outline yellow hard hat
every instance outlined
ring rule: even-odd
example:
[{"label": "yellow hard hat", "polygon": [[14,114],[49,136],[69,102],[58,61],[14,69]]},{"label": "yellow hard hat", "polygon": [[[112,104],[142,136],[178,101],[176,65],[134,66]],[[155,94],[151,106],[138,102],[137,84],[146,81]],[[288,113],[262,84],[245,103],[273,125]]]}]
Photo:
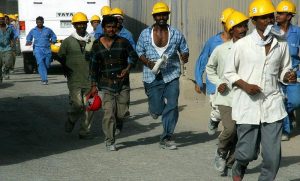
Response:
[{"label": "yellow hard hat", "polygon": [[97,15],[93,15],[90,20],[91,21],[100,21],[100,17]]},{"label": "yellow hard hat", "polygon": [[227,8],[223,10],[221,15],[220,20],[221,22],[225,23],[230,14],[232,14],[235,10],[232,8]]},{"label": "yellow hard hat", "polygon": [[152,15],[160,13],[170,13],[170,9],[169,9],[168,5],[163,2],[156,2],[158,3],[154,4],[153,8]]},{"label": "yellow hard hat", "polygon": [[103,6],[101,9],[101,16],[110,15],[111,13],[111,8],[108,6]]},{"label": "yellow hard hat", "polygon": [[4,18],[4,14],[2,13],[0,13],[0,18]]},{"label": "yellow hard hat", "polygon": [[249,17],[262,16],[268,14],[274,13],[275,12],[275,8],[272,2],[273,1],[267,0],[255,0],[250,4],[249,9]]},{"label": "yellow hard hat", "polygon": [[9,14],[11,15],[8,15],[10,19],[15,20],[16,22],[17,18],[15,15]]},{"label": "yellow hard hat", "polygon": [[50,45],[51,51],[51,52],[56,53],[58,53],[60,48],[60,46],[53,44]]},{"label": "yellow hard hat", "polygon": [[247,16],[242,13],[238,11],[234,11],[231,15],[229,15],[226,21],[225,26],[228,32],[230,30],[235,26],[249,19]]},{"label": "yellow hard hat", "polygon": [[111,15],[119,15],[124,16],[124,12],[119,8],[113,8],[111,11]]},{"label": "yellow hard hat", "polygon": [[278,12],[285,12],[289,13],[296,14],[296,8],[295,4],[290,1],[286,0],[283,0],[277,5],[276,10]]},{"label": "yellow hard hat", "polygon": [[17,14],[13,14],[17,17],[20,15]]},{"label": "yellow hard hat", "polygon": [[72,23],[83,22],[88,22],[87,16],[85,14],[81,12],[78,12],[74,14],[72,18]]}]

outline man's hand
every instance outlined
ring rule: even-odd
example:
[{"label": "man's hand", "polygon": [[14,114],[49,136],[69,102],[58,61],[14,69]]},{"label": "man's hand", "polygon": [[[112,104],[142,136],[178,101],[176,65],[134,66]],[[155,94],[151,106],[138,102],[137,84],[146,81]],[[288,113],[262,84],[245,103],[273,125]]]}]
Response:
[{"label": "man's hand", "polygon": [[181,56],[181,59],[183,63],[187,63],[188,62],[189,54],[186,53],[184,54],[179,55]]},{"label": "man's hand", "polygon": [[255,95],[261,93],[261,89],[262,90],[259,86],[252,84],[247,84],[245,85],[243,90],[250,95]]},{"label": "man's hand", "polygon": [[98,90],[96,85],[92,85],[90,91],[84,96],[89,97],[91,96],[89,95],[95,95],[98,91]]},{"label": "man's hand", "polygon": [[227,89],[228,88],[226,83],[223,83],[219,85],[217,90],[218,90],[219,93],[223,94]]},{"label": "man's hand", "polygon": [[290,72],[286,72],[286,75],[285,73],[283,81],[286,83],[296,83],[297,81],[297,75],[295,71],[288,71]]},{"label": "man's hand", "polygon": [[196,84],[195,85],[195,91],[200,94],[202,93],[201,90],[200,86]]},{"label": "man's hand", "polygon": [[151,71],[155,65],[155,62],[149,61],[147,64],[148,67]]},{"label": "man's hand", "polygon": [[123,78],[127,75],[129,74],[129,70],[126,68],[127,69],[123,69],[119,75],[117,75],[117,79],[118,78],[122,79]]}]

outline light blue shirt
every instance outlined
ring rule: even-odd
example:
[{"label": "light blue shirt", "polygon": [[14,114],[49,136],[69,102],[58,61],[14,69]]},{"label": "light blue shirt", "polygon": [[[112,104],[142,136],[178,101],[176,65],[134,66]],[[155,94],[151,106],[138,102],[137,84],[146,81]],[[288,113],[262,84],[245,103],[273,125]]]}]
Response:
[{"label": "light blue shirt", "polygon": [[57,38],[55,34],[51,29],[44,26],[42,29],[40,29],[36,27],[32,29],[29,33],[26,38],[27,43],[32,41],[34,38],[34,44],[33,42],[34,47],[37,47],[50,48],[50,40],[53,44],[54,43],[57,41]]},{"label": "light blue shirt", "polygon": [[[11,42],[14,38],[14,33],[12,28],[8,26],[6,26],[6,30],[4,33],[1,29],[0,32],[0,52],[3,52],[12,50],[11,43]],[[0,71],[2,71],[1,69]]]},{"label": "light blue shirt", "polygon": [[[208,40],[205,44],[203,49],[202,50],[201,54],[200,54],[195,66],[195,79],[198,86],[203,90],[204,86],[203,85],[203,74],[206,68],[207,63],[210,56],[215,48],[216,47],[221,44],[225,42],[223,40],[221,37],[222,32],[221,32],[217,34],[208,39]],[[210,82],[206,75],[206,93],[209,94],[214,94],[216,89],[216,86]]]},{"label": "light blue shirt", "polygon": [[[179,77],[181,73],[180,70],[180,59],[178,53],[182,54],[185,53],[189,53],[188,46],[184,37],[182,33],[178,30],[170,26],[169,27],[170,33],[170,37],[169,44],[167,48],[164,53],[164,54],[168,56],[168,59],[165,67],[161,68],[160,71],[163,77],[164,82],[167,83]],[[161,57],[159,55],[152,44],[152,40],[151,36],[152,26],[143,30],[137,42],[136,51],[139,57],[143,55],[150,61],[155,61]],[[143,73],[143,81],[147,83],[151,83],[155,80],[155,76],[147,66],[144,66]]]}]

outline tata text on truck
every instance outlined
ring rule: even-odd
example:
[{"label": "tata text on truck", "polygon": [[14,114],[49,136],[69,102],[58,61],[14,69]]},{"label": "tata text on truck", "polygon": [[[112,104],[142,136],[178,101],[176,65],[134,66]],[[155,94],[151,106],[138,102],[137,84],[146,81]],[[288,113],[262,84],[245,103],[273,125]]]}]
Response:
[{"label": "tata text on truck", "polygon": [[[109,0],[18,0],[19,19],[20,29],[20,42],[21,50],[23,57],[24,65],[24,69],[25,73],[33,73],[36,66],[36,62],[33,53],[33,46],[25,46],[26,42],[26,37],[30,30],[36,26],[36,17],[41,16],[44,18],[44,25],[52,29],[57,36],[58,42],[62,41],[72,33],[74,29],[71,23],[71,19],[74,13],[78,12],[82,12],[86,14],[89,18],[94,14],[100,15],[100,9],[104,6],[109,6]],[[87,31],[91,33],[92,28],[89,23]]]}]

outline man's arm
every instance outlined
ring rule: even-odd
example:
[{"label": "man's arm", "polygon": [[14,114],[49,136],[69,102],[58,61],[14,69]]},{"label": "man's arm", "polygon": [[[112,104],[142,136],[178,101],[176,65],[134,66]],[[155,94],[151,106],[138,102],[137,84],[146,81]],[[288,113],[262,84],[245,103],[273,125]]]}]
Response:
[{"label": "man's arm", "polygon": [[56,43],[57,39],[57,37],[55,33],[50,29],[49,28],[50,32],[51,41],[53,44]]},{"label": "man's arm", "polygon": [[195,69],[195,79],[196,83],[195,88],[197,92],[201,93],[201,89],[203,90],[204,87],[203,82],[203,74],[208,60],[210,48],[209,47],[209,42],[206,42],[203,49],[202,50],[201,54],[199,56],[197,62],[196,60]]},{"label": "man's arm", "polygon": [[218,46],[213,52],[210,57],[206,66],[206,71],[209,82],[210,81],[214,84],[216,85],[218,92],[222,93],[221,94],[225,92],[227,88],[228,88],[226,83],[222,80],[220,78],[217,71],[219,64],[218,66],[219,50]]},{"label": "man's arm", "polygon": [[28,46],[32,45],[33,35],[33,30],[31,30],[27,36],[26,39],[26,46]]}]

